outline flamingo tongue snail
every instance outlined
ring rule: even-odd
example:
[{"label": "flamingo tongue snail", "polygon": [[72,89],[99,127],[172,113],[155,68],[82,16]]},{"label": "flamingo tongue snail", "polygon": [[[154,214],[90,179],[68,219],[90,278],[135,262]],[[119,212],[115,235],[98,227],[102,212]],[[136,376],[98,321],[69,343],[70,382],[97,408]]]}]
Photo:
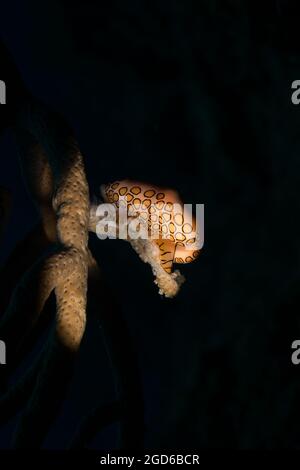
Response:
[{"label": "flamingo tongue snail", "polygon": [[[183,204],[177,192],[170,189],[163,189],[150,184],[127,180],[123,180],[107,184],[101,187],[102,196],[105,203],[112,203],[116,208],[126,207],[130,219],[134,218],[145,227],[149,236],[142,238],[131,237],[129,232],[128,240],[143,261],[150,264],[155,278],[155,282],[158,286],[160,294],[170,298],[177,294],[184,279],[178,270],[173,270],[173,264],[189,263],[197,258],[200,252],[196,243],[196,221],[192,214],[186,214],[183,210]],[[92,206],[91,213],[95,212],[95,207]],[[96,218],[91,215],[91,219]]]}]

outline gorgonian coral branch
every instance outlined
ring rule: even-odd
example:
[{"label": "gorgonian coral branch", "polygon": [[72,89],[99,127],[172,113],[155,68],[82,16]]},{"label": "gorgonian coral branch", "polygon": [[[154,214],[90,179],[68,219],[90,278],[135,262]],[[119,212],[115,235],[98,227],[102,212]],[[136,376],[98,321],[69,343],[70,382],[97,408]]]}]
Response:
[{"label": "gorgonian coral branch", "polygon": [[[49,258],[43,268],[41,277],[42,289],[46,296],[54,289],[57,303],[57,333],[63,343],[69,348],[75,351],[79,346],[85,327],[88,256],[89,192],[85,173],[82,155],[72,134],[61,118],[46,110],[38,104],[30,103],[22,112],[18,121],[17,134],[21,136],[22,160],[26,170],[25,174],[34,198],[40,209],[45,225],[53,225],[54,219],[51,206],[52,202],[56,223],[56,231],[58,246],[58,252]],[[54,229],[50,230],[49,238],[54,237]],[[28,133],[26,139],[22,138],[23,133]]]},{"label": "gorgonian coral branch", "polygon": [[[24,174],[29,191],[40,213],[44,230],[49,243],[54,242],[52,250],[32,265],[22,277],[17,285],[8,308],[1,322],[0,332],[13,348],[19,349],[30,330],[39,317],[52,291],[56,294],[56,313],[55,330],[50,338],[30,402],[21,416],[14,444],[18,447],[34,447],[39,446],[60,405],[67,387],[72,367],[74,354],[78,349],[85,329],[88,264],[91,257],[88,251],[89,193],[82,156],[74,137],[61,118],[46,110],[34,101],[29,101],[19,113],[15,130],[16,137],[19,145]],[[23,329],[15,328],[23,321]],[[22,398],[22,393],[17,393],[18,398]]]}]

